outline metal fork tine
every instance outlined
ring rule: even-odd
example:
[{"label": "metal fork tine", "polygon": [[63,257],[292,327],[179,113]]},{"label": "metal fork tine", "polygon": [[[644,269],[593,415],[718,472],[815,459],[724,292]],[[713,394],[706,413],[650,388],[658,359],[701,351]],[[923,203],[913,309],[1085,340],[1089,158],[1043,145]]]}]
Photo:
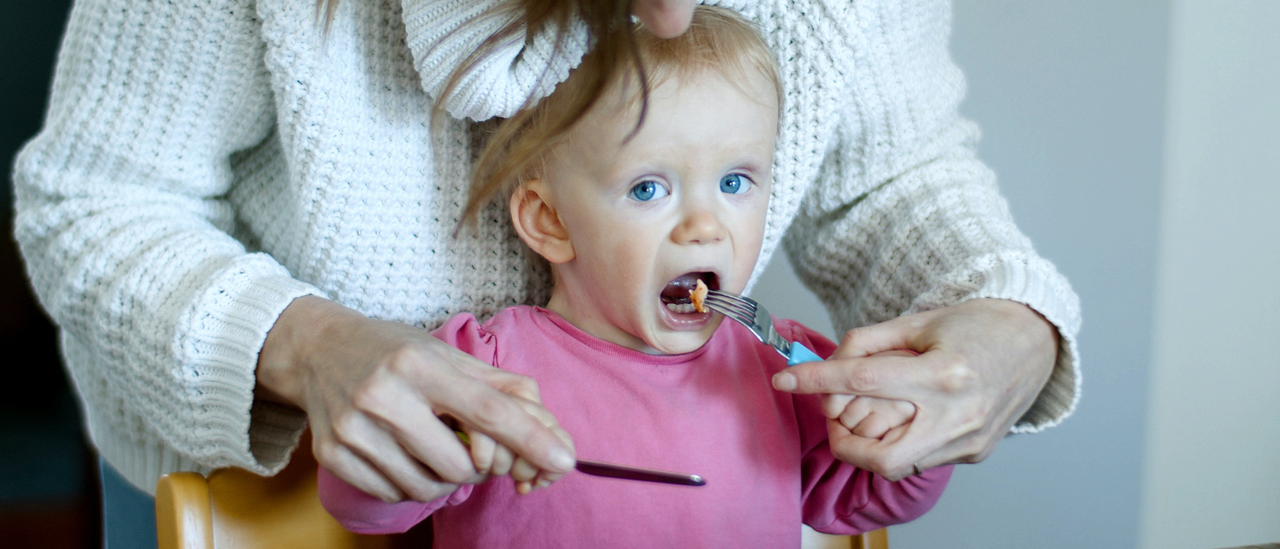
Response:
[{"label": "metal fork tine", "polygon": [[729,305],[733,305],[744,309],[754,313],[758,306],[756,302],[747,298],[723,293],[716,291],[709,291],[707,295],[707,300],[719,301]]},{"label": "metal fork tine", "polygon": [[730,309],[741,312],[748,315],[754,315],[756,311],[756,308],[737,302],[711,297],[709,296],[705,301],[706,304],[711,305],[718,305],[722,308]]},{"label": "metal fork tine", "polygon": [[783,356],[790,359],[791,344],[779,335],[773,326],[772,320],[767,310],[752,299],[709,289],[704,302],[707,306],[744,326],[761,341],[771,346]]},{"label": "metal fork tine", "polygon": [[707,307],[726,315],[745,318],[754,318],[754,315],[748,311],[723,302],[707,300],[704,303]]},{"label": "metal fork tine", "polygon": [[707,306],[715,310],[742,322],[745,324],[751,324],[754,320],[756,315],[754,311],[739,305],[721,301],[708,299],[705,303]]},{"label": "metal fork tine", "polygon": [[754,316],[732,309],[724,308],[717,303],[707,303],[708,307],[732,319],[748,325],[752,323]]}]

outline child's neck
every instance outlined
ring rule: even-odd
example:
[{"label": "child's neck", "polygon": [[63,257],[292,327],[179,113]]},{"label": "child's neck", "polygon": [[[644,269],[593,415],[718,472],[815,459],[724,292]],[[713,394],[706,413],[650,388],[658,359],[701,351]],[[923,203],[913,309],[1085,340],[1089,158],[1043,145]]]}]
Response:
[{"label": "child's neck", "polygon": [[645,341],[609,322],[602,311],[595,304],[598,296],[583,295],[579,292],[568,291],[562,284],[557,283],[551,298],[546,307],[575,327],[598,339],[647,354],[664,354],[646,343]]}]

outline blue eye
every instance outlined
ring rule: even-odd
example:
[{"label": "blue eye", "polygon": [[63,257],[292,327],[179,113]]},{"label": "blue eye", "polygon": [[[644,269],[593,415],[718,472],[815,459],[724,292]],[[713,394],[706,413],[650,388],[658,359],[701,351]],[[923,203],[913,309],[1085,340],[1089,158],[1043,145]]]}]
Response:
[{"label": "blue eye", "polygon": [[669,193],[666,188],[654,181],[650,180],[646,180],[639,183],[632,187],[629,192],[629,196],[635,200],[643,202],[653,200],[667,196]]},{"label": "blue eye", "polygon": [[751,184],[748,178],[740,174],[730,174],[723,177],[720,182],[720,190],[725,193],[732,194],[739,194],[747,192],[750,188]]}]

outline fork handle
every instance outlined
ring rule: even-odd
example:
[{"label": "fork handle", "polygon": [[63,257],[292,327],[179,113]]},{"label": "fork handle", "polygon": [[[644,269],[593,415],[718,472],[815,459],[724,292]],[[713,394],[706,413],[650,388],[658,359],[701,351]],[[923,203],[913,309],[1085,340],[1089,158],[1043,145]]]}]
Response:
[{"label": "fork handle", "polygon": [[792,342],[790,348],[790,355],[788,358],[788,366],[792,366],[803,363],[823,360],[822,358],[799,342]]}]

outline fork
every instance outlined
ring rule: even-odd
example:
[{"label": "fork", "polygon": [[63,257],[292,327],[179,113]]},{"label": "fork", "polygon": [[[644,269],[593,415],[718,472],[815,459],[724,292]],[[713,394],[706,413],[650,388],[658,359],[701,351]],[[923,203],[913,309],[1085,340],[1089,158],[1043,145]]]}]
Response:
[{"label": "fork", "polygon": [[777,332],[773,325],[772,317],[766,309],[750,298],[709,289],[704,302],[706,306],[743,325],[762,342],[769,345],[788,360],[788,366],[814,361],[822,361],[820,357],[801,343],[788,341]]}]

